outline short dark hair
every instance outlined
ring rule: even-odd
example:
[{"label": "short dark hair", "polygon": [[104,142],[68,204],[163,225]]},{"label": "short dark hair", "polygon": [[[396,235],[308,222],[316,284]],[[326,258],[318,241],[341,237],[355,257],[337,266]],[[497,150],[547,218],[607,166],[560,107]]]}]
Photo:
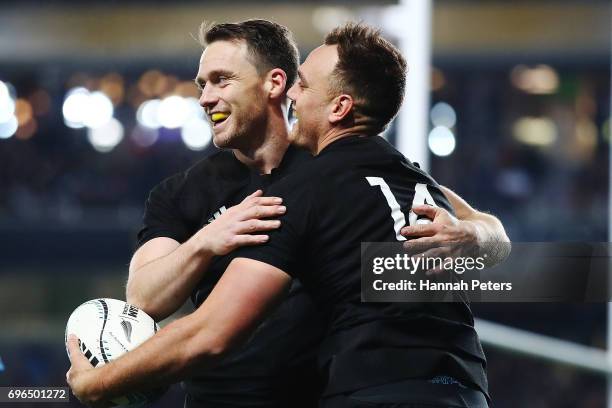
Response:
[{"label": "short dark hair", "polygon": [[331,77],[332,92],[347,93],[354,97],[356,112],[368,116],[373,122],[378,131],[383,130],[398,112],[403,100],[405,87],[407,63],[400,52],[395,46],[381,36],[380,31],[362,23],[348,23],[335,29],[326,36],[325,45],[337,45],[339,59]]},{"label": "short dark hair", "polygon": [[244,40],[252,58],[252,62],[261,76],[272,69],[280,67],[286,74],[287,78],[286,91],[292,86],[296,78],[299,64],[299,51],[291,33],[286,27],[270,21],[259,19],[253,19],[235,23],[224,23],[208,25],[204,22],[200,27],[200,33],[199,38],[200,44],[204,47],[216,41],[231,41]]}]

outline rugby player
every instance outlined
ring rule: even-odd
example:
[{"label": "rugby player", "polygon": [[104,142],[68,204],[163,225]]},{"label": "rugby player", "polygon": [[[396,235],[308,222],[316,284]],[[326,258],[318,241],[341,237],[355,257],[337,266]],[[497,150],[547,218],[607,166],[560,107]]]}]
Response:
[{"label": "rugby player", "polygon": [[[280,163],[282,155],[287,146],[286,131],[286,122],[282,99],[277,95],[284,95],[284,89],[287,82],[291,83],[283,69],[264,67],[262,75],[253,63],[253,51],[249,49],[249,45],[246,39],[227,37],[225,39],[209,41],[209,45],[202,58],[199,77],[200,83],[204,88],[201,101],[212,117],[216,113],[228,113],[222,109],[230,110],[231,114],[223,123],[214,125],[215,137],[215,144],[221,146],[235,149],[233,155],[220,156],[217,162],[206,160],[198,165],[202,167],[197,171],[197,165],[186,173],[162,184],[157,190],[164,193],[155,194],[156,189],[151,195],[147,209],[154,206],[154,195],[158,195],[159,206],[174,205],[179,202],[179,208],[191,216],[182,224],[175,222],[185,213],[177,212],[173,220],[156,219],[157,215],[152,215],[148,223],[145,216],[145,227],[140,235],[142,245],[135,255],[130,274],[133,286],[127,290],[130,296],[130,290],[139,291],[134,289],[134,276],[139,275],[133,271],[142,271],[148,266],[151,273],[165,276],[165,280],[160,279],[156,282],[165,282],[152,291],[155,295],[159,291],[166,290],[168,286],[175,286],[167,291],[168,297],[173,298],[185,299],[192,288],[196,285],[202,277],[213,276],[215,281],[220,273],[211,273],[215,260],[227,264],[231,258],[211,260],[214,255],[221,255],[240,245],[264,242],[265,238],[261,237],[253,238],[246,234],[255,230],[267,230],[278,225],[266,221],[258,220],[253,211],[254,202],[263,200],[264,207],[259,208],[261,218],[279,215],[278,203],[272,198],[259,198],[252,196],[237,206],[231,208],[225,212],[216,210],[218,204],[227,204],[236,203],[241,198],[248,194],[249,188],[253,188],[252,182],[265,184],[263,180],[271,181],[274,189],[274,182],[278,181],[280,188],[291,179],[304,177],[304,169],[309,169],[314,165],[305,161],[298,166],[292,165],[292,159],[286,167],[284,162]],[[171,329],[163,329],[159,335],[160,339],[151,340],[144,346],[129,354],[134,357],[125,357],[99,370],[106,370],[104,390],[97,390],[89,385],[87,380],[95,377],[97,373],[93,373],[78,360],[71,370],[69,379],[77,394],[86,401],[102,399],[112,395],[130,390],[130,385],[136,387],[149,386],[185,377],[190,375],[203,373],[212,362],[224,364],[228,359],[220,360],[220,356],[224,355],[245,337],[247,333],[257,326],[258,322],[275,299],[280,302],[284,298],[280,293],[289,280],[287,274],[274,267],[277,263],[270,262],[266,267],[273,270],[258,271],[263,263],[241,258],[235,260],[230,266],[229,272],[235,269],[235,265],[246,262],[255,263],[254,273],[245,273],[243,269],[241,282],[236,285],[227,286],[237,277],[228,277],[224,276],[219,284],[219,288],[215,290],[195,313],[170,325]],[[308,126],[308,119],[302,120],[302,114],[322,113],[321,107],[311,106],[300,108],[300,100],[297,96],[296,110],[301,118],[297,128],[293,134],[297,143],[307,147],[313,154],[318,154],[321,149],[313,147],[312,141],[316,138],[317,132]],[[224,198],[228,201],[214,200],[215,195],[211,195],[211,203],[206,203],[204,198],[194,199],[198,194],[203,195],[202,189],[206,191],[217,182],[219,189],[213,191],[221,196],[218,192],[227,186],[222,185],[220,181],[235,182],[240,181],[234,185],[234,191],[225,193],[229,195],[234,194],[231,198]],[[338,224],[347,227],[353,225],[356,230],[364,232],[364,226],[371,223],[349,213],[338,215]],[[444,230],[446,234],[454,229],[465,234],[465,224],[460,224],[451,218],[449,212],[437,209],[433,214],[452,221],[438,232]],[[367,120],[351,131],[354,133],[373,134],[379,132],[387,124],[382,122],[369,126],[364,126]],[[262,362],[269,358],[276,358],[279,352],[273,344],[267,344],[268,350],[263,342],[258,350]],[[280,325],[274,330],[282,329],[276,332],[272,331],[269,339],[274,339],[274,332],[278,338],[287,338],[286,344],[290,346],[292,342],[302,339],[298,336],[293,336]],[[261,132],[269,130],[266,126],[261,127],[262,123],[267,125],[272,121],[278,123],[282,120],[285,132],[273,133],[271,137],[263,137]],[[250,293],[251,285],[269,274],[275,278],[269,283],[263,282],[260,293]],[[278,107],[271,110],[267,105],[264,110],[268,116],[268,120],[258,123],[258,115],[262,115],[260,105],[262,100],[266,101],[266,105],[270,104],[271,99]],[[199,177],[206,174],[205,181],[196,192],[189,190],[190,184],[197,173]],[[201,284],[196,291],[195,299],[196,305],[202,302],[210,292],[210,288],[203,289]],[[283,199],[298,203],[304,198],[302,189],[296,189],[297,195],[292,197],[283,193]],[[183,302],[179,300],[174,305],[156,313],[153,306],[149,309],[158,317],[171,312]],[[229,231],[236,237],[242,236],[243,241],[221,240],[220,234],[224,233],[230,228],[234,229]],[[209,372],[214,374],[203,382],[209,381],[213,385],[215,380],[214,375],[219,375],[223,378],[224,367],[218,367]],[[252,339],[243,350],[247,352],[255,344],[262,329],[260,328]],[[236,383],[240,384],[241,370],[237,370],[229,374],[228,378],[234,375]],[[297,89],[310,89],[305,77],[300,83],[300,88],[294,87],[294,95]],[[280,170],[278,176],[273,173],[267,177],[259,173],[265,173],[276,167]],[[365,117],[363,113],[359,113],[351,106],[348,111],[352,116]],[[406,178],[406,189],[414,189],[414,180]],[[289,206],[287,214],[280,219],[287,217],[288,222],[292,222],[292,206]],[[222,319],[228,317],[227,313],[234,313],[238,311],[236,321]],[[166,350],[164,358],[159,355],[164,344],[171,346],[172,350]],[[474,231],[479,231],[481,239],[483,223],[480,223],[477,229],[472,226],[470,231],[474,236]],[[285,317],[285,322],[290,322],[294,310],[289,308]],[[445,202],[443,195],[436,189],[435,195],[439,202]],[[165,245],[166,252],[161,254],[154,244]],[[244,72],[240,72],[240,68],[246,68],[251,67],[251,78]],[[260,78],[259,88],[253,82],[246,81],[254,77]],[[273,245],[275,241],[273,237],[269,244],[262,247],[278,249]],[[225,309],[215,317],[211,316],[218,307]],[[294,177],[289,176],[284,180],[279,180],[283,174],[296,173]],[[300,394],[296,394],[295,399],[291,404],[284,406],[296,406]],[[233,367],[239,367],[243,360],[239,353],[239,357]],[[237,56],[242,57],[242,66],[231,58]],[[233,95],[235,99],[229,98],[233,94],[227,92],[227,88],[237,88]],[[350,243],[361,238],[359,233],[347,241]],[[244,230],[240,231],[235,225],[240,223],[249,224],[244,226]],[[250,140],[246,130],[257,131]],[[175,235],[171,227],[176,224],[180,234]],[[328,235],[337,234],[337,228],[331,227]],[[304,266],[296,265],[296,277],[300,272]],[[317,325],[310,326],[306,325],[306,331],[314,329],[318,330]],[[256,259],[260,256],[257,251],[253,254],[246,252],[245,256],[253,255]],[[282,227],[280,231],[270,232],[272,238],[276,232],[281,234],[286,230]],[[186,336],[180,340],[176,340],[176,335],[181,333]],[[208,215],[212,215],[210,224],[200,229],[209,219]],[[304,68],[313,67],[312,58],[309,58],[311,64],[306,63]],[[157,272],[150,267],[159,262]],[[321,197],[320,201],[324,201],[338,194],[327,197]],[[122,378],[127,381],[127,385],[117,382]],[[246,363],[245,369],[254,368],[250,363]],[[426,176],[421,175],[422,179],[433,184]],[[213,64],[216,60],[219,69],[213,69]],[[249,121],[255,124],[253,128],[248,129]],[[326,118],[321,116],[321,125],[325,124]],[[224,170],[237,170],[234,175],[232,172],[225,173]],[[323,302],[326,312],[330,310],[328,305]],[[284,367],[275,373],[282,375]],[[229,384],[231,380],[224,379],[220,381]],[[488,234],[487,239],[499,233]],[[275,376],[269,376],[266,380],[273,380]],[[228,214],[233,214],[235,218],[229,219]],[[474,211],[468,207],[462,211]],[[289,353],[282,356],[285,357],[296,354]],[[248,171],[250,167],[255,168],[254,172]],[[342,271],[346,272],[347,267],[341,267]],[[175,285],[174,280],[183,280]],[[299,351],[299,346],[290,351]],[[280,155],[269,152],[280,151]],[[240,391],[233,389],[229,394]],[[172,216],[172,210],[165,215]],[[268,210],[265,216],[260,212]],[[283,279],[278,279],[277,273],[281,275]],[[398,90],[403,92],[403,84]],[[248,122],[245,118],[252,114]],[[218,213],[218,217],[214,217],[214,211]],[[308,253],[304,246],[304,256]],[[232,292],[237,292],[235,300]],[[248,381],[241,384],[252,385]],[[245,290],[244,296],[238,294]],[[148,256],[140,256],[147,253],[150,249]],[[237,95],[245,99],[236,99]],[[247,96],[253,96],[251,102]],[[320,67],[327,67],[323,62]],[[198,296],[198,289],[203,293]],[[309,237],[315,241],[317,237]],[[233,245],[226,244],[233,241]],[[208,272],[204,272],[208,265]],[[301,316],[296,313],[297,319]],[[452,374],[457,375],[453,372],[444,374]],[[343,120],[342,127],[346,125]],[[416,173],[422,174],[412,168]],[[188,355],[192,357],[185,360]],[[312,55],[317,55],[315,50]],[[147,276],[143,273],[140,277]],[[265,373],[264,378],[270,373]],[[387,218],[389,210],[387,206]],[[143,299],[148,297],[141,295]],[[281,348],[280,353],[285,352]],[[142,366],[138,366],[139,360]],[[271,367],[274,371],[277,367]],[[456,381],[455,377],[449,377]],[[320,82],[318,87],[324,83]],[[373,136],[371,138],[381,139]],[[450,206],[446,204],[449,211]],[[220,75],[221,73],[230,75]],[[328,140],[323,137],[323,141]],[[309,203],[306,201],[301,204]],[[391,118],[393,114],[387,120]]]}]

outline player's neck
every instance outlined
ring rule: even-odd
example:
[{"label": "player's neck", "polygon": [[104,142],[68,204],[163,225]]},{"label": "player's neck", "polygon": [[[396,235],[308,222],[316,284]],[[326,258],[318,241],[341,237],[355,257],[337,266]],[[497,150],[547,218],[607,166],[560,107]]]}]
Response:
[{"label": "player's neck", "polygon": [[234,149],[234,153],[237,159],[246,165],[260,172],[260,174],[269,174],[271,170],[278,167],[289,145],[288,136],[288,123],[282,112],[283,111],[276,111],[270,114],[264,130],[262,131],[264,136],[260,138],[254,138],[251,140],[260,140],[257,144],[245,149]]},{"label": "player's neck", "polygon": [[324,149],[329,145],[338,140],[348,137],[358,135],[370,135],[372,132],[372,128],[368,126],[364,125],[358,125],[345,128],[337,128],[335,127],[330,129],[321,137],[317,141],[316,150],[313,155],[317,155]]}]

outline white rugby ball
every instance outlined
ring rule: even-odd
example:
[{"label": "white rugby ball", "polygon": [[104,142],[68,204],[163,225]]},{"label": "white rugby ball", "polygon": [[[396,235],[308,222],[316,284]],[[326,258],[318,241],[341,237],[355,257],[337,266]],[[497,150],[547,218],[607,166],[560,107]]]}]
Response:
[{"label": "white rugby ball", "polygon": [[[153,319],[137,307],[120,300],[105,298],[88,301],[77,307],[68,319],[65,334],[66,345],[68,335],[73,334],[78,337],[81,350],[91,363],[95,367],[104,365],[136,347],[155,334],[159,328]],[[166,389],[158,389],[150,392],[137,392],[109,401],[117,405],[133,407],[145,405],[163,394]]]}]

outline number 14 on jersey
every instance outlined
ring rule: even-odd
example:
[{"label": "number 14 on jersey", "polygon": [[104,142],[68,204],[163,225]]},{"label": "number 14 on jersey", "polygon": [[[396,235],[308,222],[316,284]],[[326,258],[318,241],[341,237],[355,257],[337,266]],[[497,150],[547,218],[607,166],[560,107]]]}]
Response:
[{"label": "number 14 on jersey", "polygon": [[[386,200],[387,203],[391,210],[391,214],[394,224],[394,229],[397,241],[403,241],[407,239],[400,234],[400,229],[407,224],[404,213],[401,211],[401,207],[386,181],[380,177],[366,177],[366,179],[371,186],[378,186]],[[420,183],[415,184],[415,192],[412,204],[412,207],[425,204],[437,206],[433,198],[429,192],[426,184]],[[408,225],[414,225],[431,222],[428,219],[418,219],[418,215],[411,210],[409,213]]]}]

